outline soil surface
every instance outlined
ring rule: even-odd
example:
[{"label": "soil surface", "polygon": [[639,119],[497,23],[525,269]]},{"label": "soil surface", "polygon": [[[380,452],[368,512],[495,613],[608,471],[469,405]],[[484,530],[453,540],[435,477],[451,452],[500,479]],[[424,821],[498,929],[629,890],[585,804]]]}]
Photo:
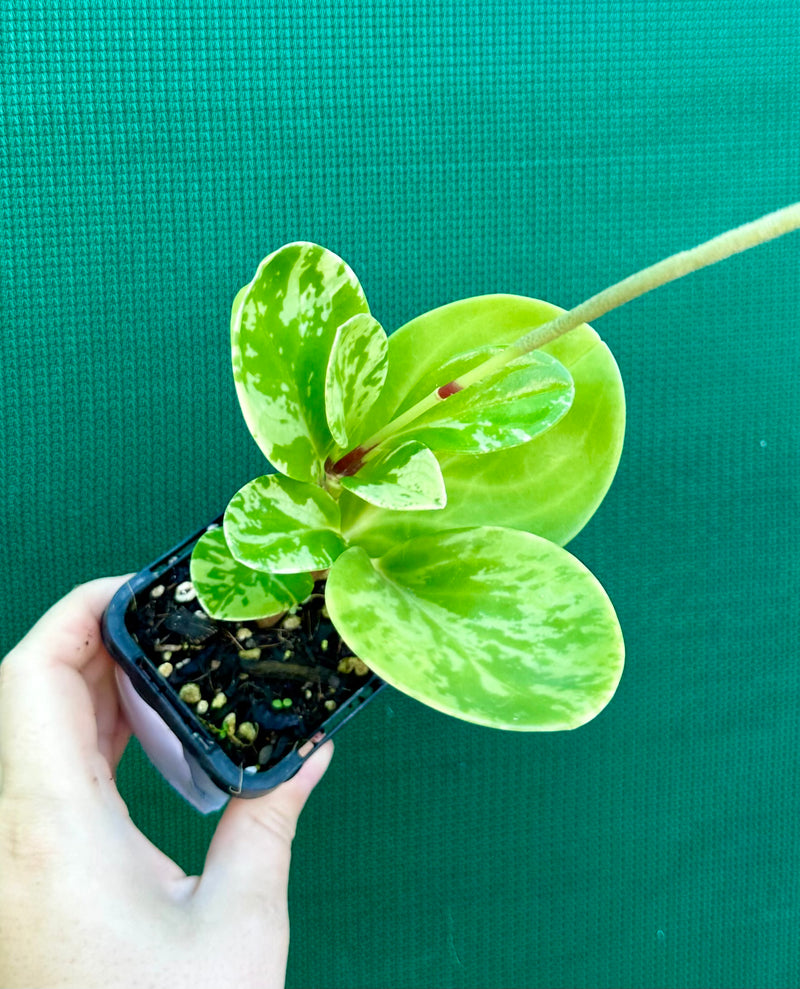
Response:
[{"label": "soil surface", "polygon": [[259,771],[269,769],[293,748],[314,737],[325,720],[365,683],[370,673],[339,637],[324,607],[324,581],[318,581],[309,600],[275,621],[226,622],[210,619],[200,607],[190,582],[188,558],[164,573],[156,585],[138,595],[136,607],[126,613],[126,625],[144,653],[174,689],[209,734],[217,740],[235,764]]}]

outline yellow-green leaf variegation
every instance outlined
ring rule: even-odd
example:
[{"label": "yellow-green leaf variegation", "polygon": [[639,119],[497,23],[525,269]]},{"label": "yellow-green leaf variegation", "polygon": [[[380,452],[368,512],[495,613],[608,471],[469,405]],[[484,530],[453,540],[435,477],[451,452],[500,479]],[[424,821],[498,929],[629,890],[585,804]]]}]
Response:
[{"label": "yellow-green leaf variegation", "polygon": [[415,438],[438,452],[466,455],[484,454],[520,446],[554,426],[568,411],[573,400],[574,386],[569,372],[556,358],[538,351],[533,351],[518,358],[485,379],[443,399],[396,434],[398,438]]},{"label": "yellow-green leaf variegation", "polygon": [[[373,556],[380,556],[397,543],[444,529],[478,525],[489,519],[496,524],[533,532],[563,546],[572,539],[595,513],[612,482],[621,455],[625,426],[625,398],[620,374],[610,350],[591,327],[583,325],[543,348],[568,370],[574,383],[574,396],[568,412],[547,431],[522,445],[476,456],[452,452],[438,454],[449,501],[443,511],[406,513],[373,507],[345,492],[340,499],[343,532],[348,542],[360,544]],[[546,302],[517,296],[489,295],[455,302],[417,317],[390,336],[390,370],[381,398],[372,414],[377,421],[394,418],[464,368],[457,356],[471,353],[468,368],[476,363],[475,351],[482,347],[486,355],[519,338],[528,328],[542,324],[562,310]]]},{"label": "yellow-green leaf variegation", "polygon": [[236,561],[231,554],[221,527],[205,532],[194,547],[190,562],[190,576],[202,607],[211,617],[231,621],[247,621],[280,613],[305,600],[313,589],[314,581],[307,572],[280,576],[252,569]]},{"label": "yellow-green leaf variegation", "polygon": [[325,384],[325,407],[327,420],[332,436],[340,448],[347,449],[353,447],[362,439],[367,426],[366,417],[380,394],[386,378],[388,359],[388,342],[385,332],[379,323],[367,313],[359,313],[345,322],[337,329],[327,366]]},{"label": "yellow-green leaf variegation", "polygon": [[326,458],[335,444],[327,422],[325,402],[326,372],[337,329],[354,315],[370,312],[364,294],[354,273],[337,255],[312,243],[293,243],[278,250],[263,260],[247,290],[239,293],[231,324],[233,374],[240,405],[249,430],[269,461],[284,474],[302,481],[321,482]]},{"label": "yellow-green leaf variegation", "polygon": [[573,728],[594,716],[612,696],[623,666],[623,642],[612,606],[596,578],[560,545],[578,532],[599,505],[617,466],[624,428],[624,395],[615,361],[595,332],[585,324],[543,349],[506,351],[506,347],[559,311],[545,303],[514,296],[487,296],[458,302],[420,316],[389,338],[371,314],[356,276],[340,258],[318,245],[294,242],[268,256],[234,302],[231,329],[234,378],[245,421],[262,451],[278,472],[251,480],[230,500],[221,529],[203,535],[192,554],[192,571],[201,604],[215,617],[231,620],[265,617],[301,601],[319,572],[328,570],[327,608],[343,640],[380,676],[406,693],[443,712],[478,723],[517,731]]},{"label": "yellow-green leaf variegation", "polygon": [[361,547],[353,547],[337,559],[328,577],[325,602],[337,628],[354,651],[376,672],[399,690],[441,711],[471,722],[512,730],[551,730],[575,728],[596,715],[613,695],[622,671],[624,646],[613,608],[598,580],[567,551],[533,534],[487,526],[415,538],[373,561]]},{"label": "yellow-green leaf variegation", "polygon": [[445,486],[437,459],[431,450],[420,442],[409,440],[382,456],[367,461],[355,475],[342,477],[340,485],[367,502],[380,507],[404,511],[436,510],[445,507],[447,498]]},{"label": "yellow-green leaf variegation", "polygon": [[308,572],[326,569],[346,547],[339,533],[339,510],[337,502],[323,488],[274,474],[258,478],[245,485],[231,500],[224,514],[223,524],[226,540],[235,559],[250,567],[276,574]]}]

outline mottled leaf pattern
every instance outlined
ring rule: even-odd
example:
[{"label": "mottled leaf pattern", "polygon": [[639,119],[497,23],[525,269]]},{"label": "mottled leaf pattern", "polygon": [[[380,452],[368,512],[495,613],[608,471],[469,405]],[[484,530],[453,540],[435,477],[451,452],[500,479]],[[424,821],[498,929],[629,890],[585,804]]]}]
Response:
[{"label": "mottled leaf pattern", "polygon": [[359,313],[348,320],[337,329],[327,367],[325,386],[325,406],[328,425],[334,440],[343,449],[354,447],[365,434],[366,416],[381,392],[387,373],[388,340],[382,326],[369,314]]},{"label": "mottled leaf pattern", "polygon": [[267,457],[286,477],[269,475],[248,484],[231,500],[222,529],[202,537],[192,558],[192,574],[204,607],[221,618],[247,618],[281,611],[312,591],[309,571],[331,567],[326,594],[330,614],[347,643],[385,680],[438,710],[478,723],[519,730],[574,728],[593,717],[612,696],[622,670],[623,643],[613,609],[598,581],[557,543],[575,535],[599,505],[617,466],[624,427],[624,396],[614,359],[590,327],[584,327],[497,372],[492,379],[452,395],[407,428],[388,453],[368,461],[352,476],[343,476],[338,504],[321,486],[326,458],[348,451],[389,420],[558,310],[548,304],[511,296],[491,296],[459,302],[419,317],[394,335],[388,345],[351,270],[339,258],[315,244],[290,244],[263,261],[254,279],[234,300],[232,326],[234,378],[247,424]]},{"label": "mottled leaf pattern", "polygon": [[291,243],[265,258],[232,315],[232,358],[234,378],[242,411],[250,431],[267,458],[280,471],[299,480],[319,481],[323,474],[324,460],[334,445],[325,414],[325,379],[329,356],[338,327],[357,313],[368,313],[368,305],[355,275],[340,257],[313,243]]},{"label": "mottled leaf pattern", "polygon": [[354,476],[341,478],[342,486],[371,504],[386,508],[407,511],[441,509],[446,505],[447,497],[444,483],[439,465],[431,450],[417,441],[409,441],[383,457],[366,463]]},{"label": "mottled leaf pattern", "polygon": [[276,615],[305,600],[313,591],[313,580],[309,574],[295,574],[278,576],[257,571],[244,566],[233,558],[227,545],[222,528],[207,531],[195,545],[190,562],[190,575],[202,607],[213,618],[229,621],[243,621]]},{"label": "mottled leaf pattern", "polygon": [[611,604],[595,577],[567,551],[531,534],[491,526],[416,538],[373,562],[362,548],[355,546],[338,558],[330,573],[326,591],[327,609],[346,642],[380,676],[405,693],[445,713],[480,724],[515,730],[552,730],[574,728],[595,716],[611,698],[621,675],[624,651],[621,633]]},{"label": "mottled leaf pattern", "polygon": [[[451,528],[479,525],[486,521],[534,532],[562,545],[574,537],[595,512],[613,479],[622,449],[625,420],[624,391],[614,358],[594,330],[585,325],[544,347],[570,371],[576,389],[571,409],[557,424],[527,444],[479,456],[439,454],[449,502],[443,511],[408,513],[378,509],[344,491],[340,500],[343,530],[348,541],[357,541],[373,556],[379,556],[395,545],[415,536]],[[462,366],[455,356],[477,348],[491,349],[519,338],[526,329],[544,322],[561,311],[548,303],[522,297],[495,295],[463,300],[422,315],[389,337],[389,372],[384,389],[370,416],[378,422],[389,420],[442,384],[442,365],[448,381],[477,362],[479,355]]]},{"label": "mottled leaf pattern", "polygon": [[446,398],[415,420],[399,435],[417,438],[438,453],[442,451],[463,454],[482,454],[520,446],[551,427],[568,412],[575,391],[570,374],[554,357],[535,350],[516,359],[491,376]]},{"label": "mottled leaf pattern", "polygon": [[339,506],[328,493],[317,486],[275,474],[258,478],[245,485],[231,500],[224,514],[223,526],[227,542],[235,559],[248,566],[278,574],[327,569],[345,547],[339,532]]}]

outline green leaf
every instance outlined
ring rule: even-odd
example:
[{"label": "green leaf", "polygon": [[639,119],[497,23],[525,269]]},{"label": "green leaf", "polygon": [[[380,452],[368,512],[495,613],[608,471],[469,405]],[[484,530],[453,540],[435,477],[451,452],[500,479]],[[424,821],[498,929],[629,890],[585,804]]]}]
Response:
[{"label": "green leaf", "polygon": [[355,446],[365,431],[365,418],[381,392],[386,378],[388,358],[388,342],[385,332],[379,323],[367,313],[358,313],[337,328],[328,364],[325,385],[325,406],[328,425],[337,445],[344,449]]},{"label": "green leaf", "polygon": [[374,561],[358,546],[339,556],[328,577],[325,602],[337,629],[351,648],[376,673],[398,689],[440,711],[476,723],[512,730],[557,730],[577,727],[594,717],[612,697],[622,672],[624,649],[620,629],[610,601],[594,576],[565,550],[532,534],[496,527],[482,527],[417,538]]},{"label": "green leaf", "polygon": [[354,272],[337,255],[312,243],[291,243],[264,259],[232,315],[232,353],[233,373],[240,405],[249,429],[264,454],[278,470],[299,480],[318,481],[323,477],[325,458],[334,446],[325,413],[325,382],[326,370],[337,328],[356,314],[370,311]]},{"label": "green leaf", "polygon": [[[345,491],[340,500],[343,531],[349,543],[358,542],[373,556],[380,556],[392,546],[415,536],[451,528],[479,525],[490,519],[496,524],[534,532],[562,545],[574,537],[594,514],[612,481],[619,460],[624,435],[625,407],[622,383],[614,358],[593,329],[583,325],[542,349],[557,358],[573,377],[575,394],[570,410],[557,424],[527,444],[478,456],[443,454],[438,457],[447,490],[447,508],[437,512],[400,513],[370,506]],[[459,301],[420,316],[389,337],[389,374],[383,391],[370,416],[375,423],[389,420],[465,369],[457,357],[477,348],[485,348],[487,356],[499,345],[513,342],[532,326],[540,325],[561,311],[551,304],[518,296],[494,295]],[[478,362],[479,356],[469,355],[469,367]]]},{"label": "green leaf", "polygon": [[443,508],[447,501],[446,490],[438,462],[432,451],[417,441],[409,441],[381,458],[366,462],[355,475],[341,478],[341,485],[371,504],[386,508],[404,511],[414,511]]},{"label": "green leaf", "polygon": [[254,570],[236,561],[230,553],[221,527],[204,533],[195,545],[190,562],[190,575],[202,607],[213,618],[229,621],[244,621],[278,614],[303,601],[312,593],[314,581],[309,574],[293,574],[280,577]]},{"label": "green leaf", "polygon": [[445,398],[410,424],[400,435],[419,439],[438,453],[442,451],[463,454],[482,454],[515,447],[527,442],[551,427],[567,413],[572,403],[574,388],[570,373],[554,357],[539,351],[533,351],[514,360],[491,376]]},{"label": "green leaf", "polygon": [[340,522],[338,505],[328,493],[315,485],[274,474],[260,477],[248,483],[233,496],[226,509],[223,521],[225,537],[235,559],[247,566],[275,574],[292,573],[327,569],[344,548],[344,543],[338,531]]},{"label": "green leaf", "polygon": [[244,300],[250,288],[249,284],[242,287],[237,293],[233,301],[231,311],[231,335],[236,329],[238,332],[238,324],[241,318],[241,311]]}]

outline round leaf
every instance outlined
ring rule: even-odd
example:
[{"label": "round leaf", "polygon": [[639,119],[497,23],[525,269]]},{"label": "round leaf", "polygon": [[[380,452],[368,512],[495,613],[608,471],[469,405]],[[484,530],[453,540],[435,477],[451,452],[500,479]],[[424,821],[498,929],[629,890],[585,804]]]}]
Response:
[{"label": "round leaf", "polygon": [[235,494],[226,508],[223,524],[226,539],[234,558],[247,566],[275,574],[283,574],[327,569],[345,547],[339,532],[339,506],[328,493],[317,486],[275,474],[263,476],[248,483]]},{"label": "round leaf", "polygon": [[337,329],[327,367],[325,386],[325,406],[328,425],[337,445],[344,449],[355,446],[365,431],[365,418],[381,392],[387,373],[388,340],[382,326],[370,314],[360,313],[348,320]]},{"label": "round leaf", "polygon": [[437,453],[452,452],[462,454],[479,454],[517,447],[550,428],[566,414],[572,402],[574,389],[570,374],[554,357],[539,351],[533,351],[514,360],[491,376],[447,397],[412,422],[400,435],[418,438]]},{"label": "round leaf", "polygon": [[368,305],[355,275],[340,257],[313,243],[290,243],[262,260],[252,282],[238,301],[232,315],[232,366],[238,397],[248,428],[269,461],[280,471],[299,480],[318,481],[323,476],[325,458],[334,445],[325,414],[325,374],[337,327],[358,313],[368,313]]},{"label": "round leaf", "polygon": [[438,462],[432,451],[419,442],[409,441],[381,458],[365,463],[355,475],[341,478],[341,485],[369,503],[381,507],[405,511],[440,509],[446,505],[447,498],[444,483]]},{"label": "round leaf", "polygon": [[[340,500],[343,530],[349,542],[358,542],[373,556],[379,556],[395,544],[421,534],[481,524],[488,518],[500,525],[534,532],[562,545],[574,537],[596,511],[613,479],[622,449],[625,419],[624,391],[614,357],[593,329],[583,325],[542,349],[559,360],[573,377],[575,393],[571,408],[556,425],[526,444],[476,457],[449,453],[438,457],[448,494],[448,507],[438,512],[399,513],[368,506],[345,491]],[[472,350],[513,342],[531,327],[542,324],[562,310],[548,303],[518,296],[494,295],[459,301],[420,316],[389,337],[389,373],[383,392],[371,415],[376,422],[387,421],[443,384],[441,367],[449,381],[465,368],[454,358]],[[469,367],[478,362],[473,355]]]},{"label": "round leaf", "polygon": [[257,571],[241,564],[233,558],[227,545],[222,528],[217,528],[204,533],[195,545],[190,562],[190,575],[202,607],[213,618],[228,621],[247,621],[278,614],[305,600],[313,591],[313,580],[309,574],[297,574],[278,576]]},{"label": "round leaf", "polygon": [[378,675],[403,692],[440,711],[468,721],[511,730],[557,730],[577,727],[594,717],[612,697],[622,672],[624,649],[620,629],[610,601],[594,576],[565,550],[532,534],[495,527],[482,527],[417,538],[374,561],[358,546],[339,556],[329,575],[325,600],[334,623],[346,642]]}]

